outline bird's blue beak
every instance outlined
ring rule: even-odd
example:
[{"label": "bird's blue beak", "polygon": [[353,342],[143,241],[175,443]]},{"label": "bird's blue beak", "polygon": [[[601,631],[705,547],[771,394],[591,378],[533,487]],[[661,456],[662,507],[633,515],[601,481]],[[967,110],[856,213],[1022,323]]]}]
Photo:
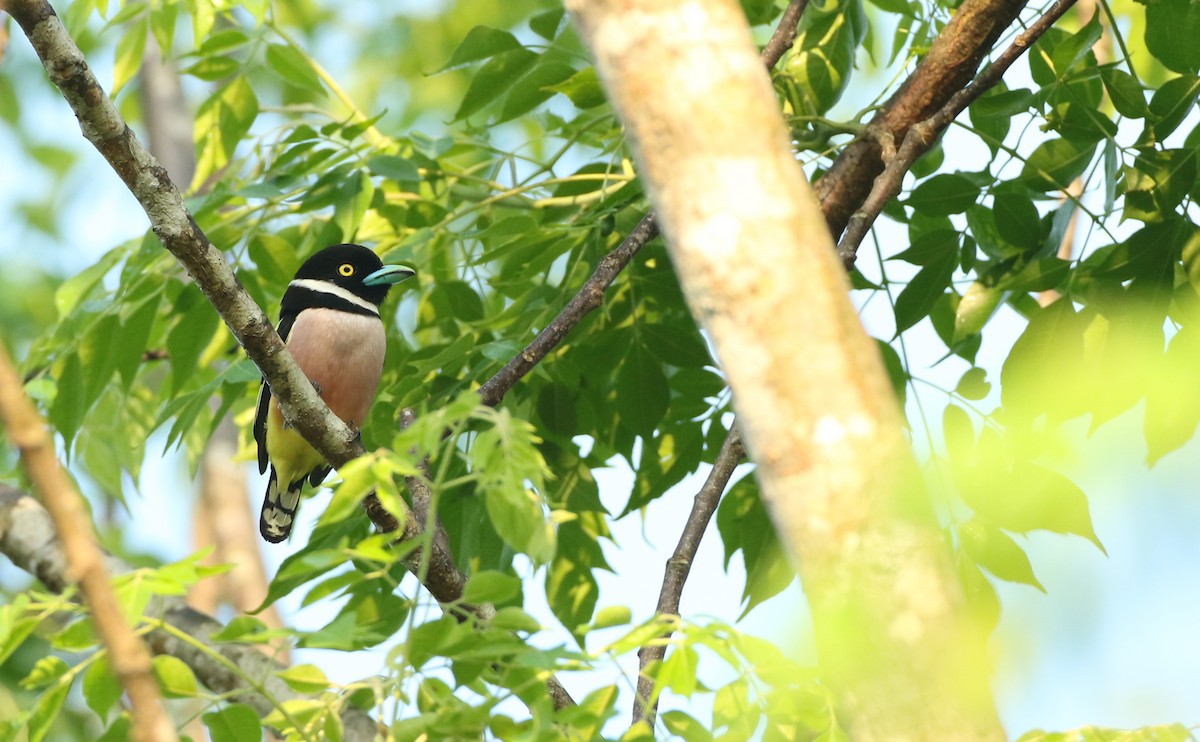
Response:
[{"label": "bird's blue beak", "polygon": [[415,275],[415,270],[401,265],[384,265],[383,267],[363,278],[362,283],[367,286],[389,285],[398,283],[407,279]]}]

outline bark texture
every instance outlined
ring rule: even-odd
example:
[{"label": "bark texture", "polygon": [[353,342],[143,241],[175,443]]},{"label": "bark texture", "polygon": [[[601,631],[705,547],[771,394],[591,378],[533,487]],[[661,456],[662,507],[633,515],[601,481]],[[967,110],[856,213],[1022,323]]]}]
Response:
[{"label": "bark texture", "polygon": [[962,596],[946,547],[919,486],[896,402],[878,353],[848,299],[849,284],[832,248],[824,217],[792,155],[770,83],[761,66],[740,9],[734,0],[568,0],[567,7],[594,57],[603,82],[631,137],[636,157],[692,312],[711,336],[733,392],[741,430],[776,528],[795,554],[814,615],[823,669],[845,702],[852,738],[866,740],[1003,739],[989,692],[982,639],[965,617]]},{"label": "bark texture", "polygon": [[883,144],[894,150],[904,138],[911,126],[930,117],[971,80],[981,61],[991,50],[999,37],[1026,4],[1026,0],[965,0],[923,58],[914,73],[884,105],[859,136],[841,152],[829,170],[814,186],[823,206],[829,230],[836,239],[845,228],[850,217],[866,199],[874,180],[884,169]]}]

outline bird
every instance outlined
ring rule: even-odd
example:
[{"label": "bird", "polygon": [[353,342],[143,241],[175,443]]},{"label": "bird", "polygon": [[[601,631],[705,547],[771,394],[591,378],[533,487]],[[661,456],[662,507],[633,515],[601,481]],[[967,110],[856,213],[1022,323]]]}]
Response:
[{"label": "bird", "polygon": [[[277,331],[299,366],[332,411],[352,429],[359,430],[368,413],[381,378],[386,347],[386,336],[379,308],[392,286],[415,275],[415,271],[403,265],[385,265],[370,248],[355,244],[339,244],[321,249],[299,267],[282,298]],[[316,487],[332,469],[321,455],[296,431],[286,423],[264,377],[260,387],[253,431],[257,443],[259,473],[271,472],[260,515],[259,532],[268,543],[281,543],[290,535],[305,481]]]}]

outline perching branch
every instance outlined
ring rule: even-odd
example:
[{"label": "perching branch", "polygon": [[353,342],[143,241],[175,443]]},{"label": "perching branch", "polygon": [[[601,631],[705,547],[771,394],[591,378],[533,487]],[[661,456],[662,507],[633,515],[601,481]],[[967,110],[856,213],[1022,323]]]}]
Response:
[{"label": "perching branch", "polygon": [[[265,377],[286,421],[336,468],[365,453],[355,433],[326,406],[292,358],[262,309],[247,295],[218,249],[212,245],[185,207],[180,194],[165,171],[137,139],[93,75],[84,57],[46,0],[9,0],[7,9],[26,33],[52,80],[75,112],[84,135],[110,164],[144,209],[159,240],[182,264]],[[449,555],[435,546],[424,586],[442,601],[459,598],[465,581]],[[416,538],[422,529],[411,512],[389,513],[372,493],[362,504],[375,526],[382,532],[399,532],[403,521],[403,538]],[[572,702],[565,692],[553,697],[557,707]],[[551,692],[560,685],[551,677]]]},{"label": "perching branch", "polygon": [[[547,356],[585,316],[602,305],[605,291],[643,246],[659,234],[656,218],[652,210],[646,214],[620,245],[602,259],[593,273],[577,293],[550,323],[535,338],[532,342],[498,372],[478,389],[483,403],[489,406],[497,406],[509,390]],[[781,16],[779,24],[759,57],[769,71],[793,44],[797,31],[797,26],[808,0],[792,0]]]},{"label": "perching branch", "polygon": [[63,544],[64,582],[78,583],[100,639],[108,649],[112,671],[130,698],[134,738],[140,742],[173,742],[177,737],[174,725],[163,707],[148,651],[126,622],[111,585],[102,554],[90,529],[92,522],[81,502],[81,495],[57,461],[53,442],[39,413],[26,395],[18,374],[0,338],[0,419],[19,452],[22,463],[53,522],[53,529]]},{"label": "perching branch", "polygon": [[986,646],[967,613],[961,588],[903,431],[902,417],[874,341],[866,333],[848,297],[849,286],[819,208],[794,157],[773,90],[757,59],[740,6],[733,0],[567,0],[568,12],[593,56],[599,76],[627,132],[691,312],[710,337],[731,387],[740,431],[754,462],[762,496],[781,540],[795,556],[812,610],[823,674],[844,705],[851,739],[1003,739],[987,682]]},{"label": "perching branch", "polygon": [[[674,553],[668,561],[656,610],[659,617],[678,617],[680,598],[701,540],[735,468],[746,455],[736,424],[728,433],[705,482],[695,496],[692,508]],[[633,724],[643,720],[653,728],[657,710],[657,701],[650,703],[655,683],[646,673],[650,663],[664,659],[668,642],[673,632],[670,626],[653,642],[639,649],[639,673],[633,715]]]},{"label": "perching branch", "polygon": [[[277,674],[287,667],[262,654],[255,645],[211,642],[210,637],[226,628],[220,622],[191,608],[179,597],[165,596],[153,604],[156,617],[172,629],[160,628],[148,633],[146,639],[155,653],[174,656],[185,662],[205,686],[214,692],[229,695],[230,700],[246,704],[265,717],[279,704],[292,699],[316,699],[292,690]],[[0,550],[18,567],[36,578],[51,591],[61,592],[70,584],[68,564],[63,545],[55,533],[50,516],[37,501],[22,492],[0,484]],[[345,739],[354,742],[371,742],[377,735],[376,723],[364,712],[346,703],[341,711]],[[110,573],[119,574],[132,571],[131,567],[110,555],[100,554]],[[118,650],[110,645],[110,663],[121,661]],[[141,723],[135,719],[133,729],[140,729]]]},{"label": "perching branch", "polygon": [[1067,11],[1076,0],[1059,0],[1032,24],[971,83],[954,94],[947,103],[931,116],[910,127],[905,134],[901,145],[891,158],[885,156],[886,168],[875,180],[869,195],[862,205],[851,217],[837,248],[838,255],[848,267],[853,265],[858,247],[883,208],[900,192],[904,175],[915,161],[933,145],[953,120],[986,91],[998,83],[1011,64]]}]

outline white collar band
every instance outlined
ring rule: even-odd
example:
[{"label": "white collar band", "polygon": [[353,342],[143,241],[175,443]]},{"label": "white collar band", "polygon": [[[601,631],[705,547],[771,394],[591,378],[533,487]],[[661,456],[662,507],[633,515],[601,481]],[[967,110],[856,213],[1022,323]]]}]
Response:
[{"label": "white collar band", "polygon": [[314,279],[297,279],[290,282],[289,286],[335,296],[356,306],[368,311],[375,316],[379,316],[379,307],[346,289],[329,281]]}]

